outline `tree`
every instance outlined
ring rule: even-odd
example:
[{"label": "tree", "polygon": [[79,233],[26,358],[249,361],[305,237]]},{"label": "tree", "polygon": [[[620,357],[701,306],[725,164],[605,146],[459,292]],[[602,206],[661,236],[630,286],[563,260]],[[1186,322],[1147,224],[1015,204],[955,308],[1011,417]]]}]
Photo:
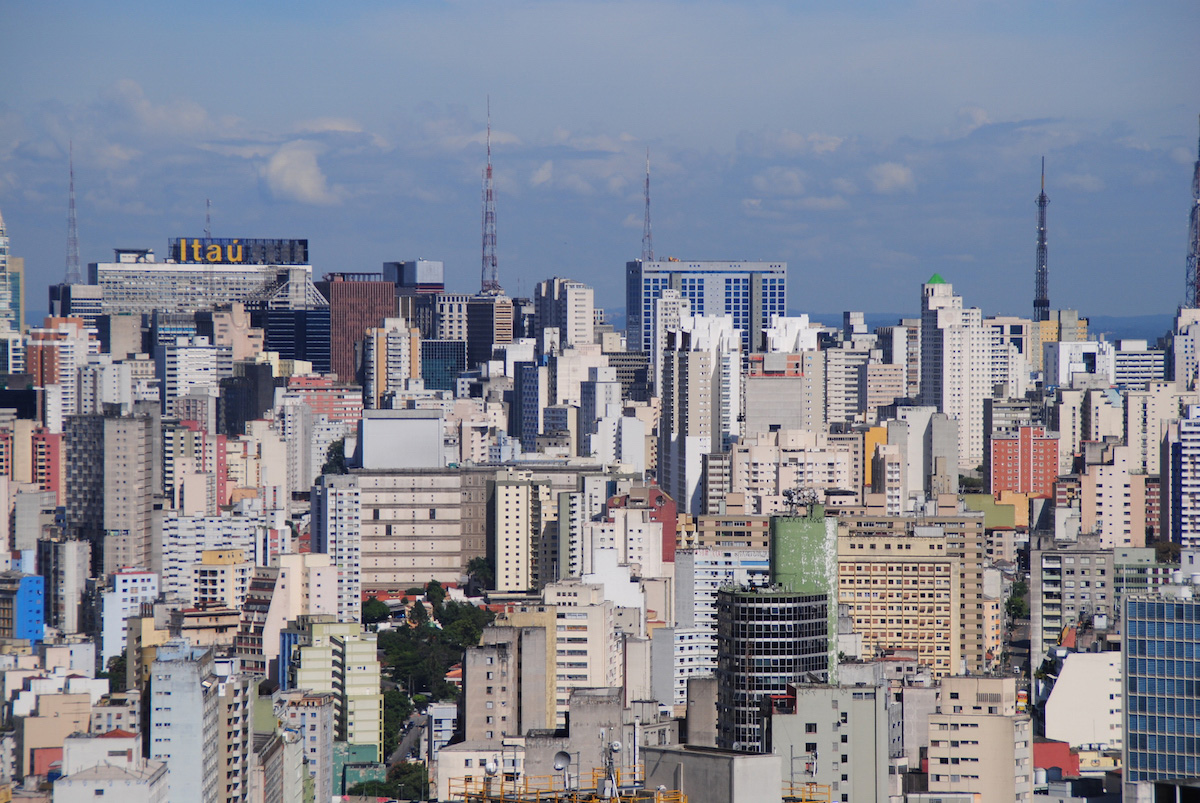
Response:
[{"label": "tree", "polygon": [[425,608],[423,601],[418,599],[412,605],[409,609],[408,618],[418,628],[428,624],[429,620],[428,612]]},{"label": "tree", "polygon": [[101,677],[105,677],[109,680],[111,692],[121,692],[126,690],[127,668],[126,654],[123,651],[121,654],[111,657],[107,663],[106,672],[100,674]]},{"label": "tree", "polygon": [[1028,586],[1024,581],[1020,580],[1013,583],[1010,596],[1005,604],[1005,609],[1006,613],[1010,619],[1014,620],[1027,618],[1029,615],[1029,604],[1026,598],[1028,591]]},{"label": "tree", "polygon": [[424,799],[428,790],[428,777],[425,765],[417,762],[400,762],[389,769],[387,777],[397,791],[397,798]]},{"label": "tree", "polygon": [[384,743],[383,752],[385,759],[394,751],[399,741],[401,727],[413,710],[412,702],[404,692],[398,689],[389,689],[383,693]]},{"label": "tree", "polygon": [[433,609],[434,617],[440,621],[442,608],[446,593],[444,588],[437,580],[431,580],[426,586],[424,593],[426,599],[431,603]]},{"label": "tree", "polygon": [[467,566],[467,575],[469,580],[483,589],[491,588],[494,576],[490,565],[486,558],[477,556],[471,559]]},{"label": "tree", "polygon": [[331,443],[327,450],[326,460],[322,468],[322,474],[348,474],[348,467],[345,455],[345,437]]},{"label": "tree", "polygon": [[372,624],[387,620],[391,615],[390,609],[386,603],[372,596],[362,604],[362,617],[364,622],[368,624]]}]

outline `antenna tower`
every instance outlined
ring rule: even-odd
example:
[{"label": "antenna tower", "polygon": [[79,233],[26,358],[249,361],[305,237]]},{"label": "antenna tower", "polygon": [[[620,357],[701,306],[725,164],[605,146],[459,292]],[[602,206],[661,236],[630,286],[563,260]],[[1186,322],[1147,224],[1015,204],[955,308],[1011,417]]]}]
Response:
[{"label": "antenna tower", "polygon": [[487,161],[483,176],[483,215],[481,293],[487,295],[498,295],[503,292],[498,280],[496,245],[496,232],[495,209],[490,141],[490,96],[487,105],[487,131],[486,135]]},{"label": "antenna tower", "polygon": [[78,240],[76,202],[73,163],[73,140],[69,144],[69,196],[66,271],[66,284],[82,284],[84,280],[80,265],[80,257]]},{"label": "antenna tower", "polygon": [[1193,308],[1200,307],[1200,283],[1197,278],[1198,259],[1200,261],[1200,157],[1195,163],[1192,184],[1193,201],[1190,212],[1188,240],[1189,244],[1186,271],[1186,289],[1184,307]]},{"label": "antenna tower", "polygon": [[1034,308],[1033,321],[1038,322],[1049,320],[1048,275],[1047,218],[1047,208],[1049,201],[1045,191],[1045,160],[1042,156],[1041,191],[1036,200],[1038,210],[1037,217],[1037,237]]},{"label": "antenna tower", "polygon": [[644,189],[645,212],[642,245],[642,264],[655,261],[652,236],[650,206],[650,173],[649,150],[647,147],[646,158],[646,167]]},{"label": "antenna tower", "polygon": [[211,229],[211,203],[210,199],[206,199],[206,207],[205,222],[204,235],[206,240],[212,238]]}]

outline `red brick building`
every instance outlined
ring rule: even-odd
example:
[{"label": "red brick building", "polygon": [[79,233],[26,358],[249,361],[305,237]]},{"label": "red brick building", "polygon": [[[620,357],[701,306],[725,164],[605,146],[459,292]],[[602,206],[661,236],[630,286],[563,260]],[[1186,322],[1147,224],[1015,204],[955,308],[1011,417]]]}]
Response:
[{"label": "red brick building", "polygon": [[1007,491],[1045,497],[1053,497],[1058,467],[1058,436],[1049,434],[1040,426],[1020,426],[1016,433],[994,437],[990,440],[991,456],[990,490],[994,494]]},{"label": "red brick building", "polygon": [[342,383],[356,383],[356,346],[363,340],[368,329],[381,326],[385,318],[398,316],[398,305],[395,286],[392,282],[384,281],[381,274],[359,274],[338,273],[325,275],[325,281],[314,284],[330,303],[330,331],[331,369]]}]

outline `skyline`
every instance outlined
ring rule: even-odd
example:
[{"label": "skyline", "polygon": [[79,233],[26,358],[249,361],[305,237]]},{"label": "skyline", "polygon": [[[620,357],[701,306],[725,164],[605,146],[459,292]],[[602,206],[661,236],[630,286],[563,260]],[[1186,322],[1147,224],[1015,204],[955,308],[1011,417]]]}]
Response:
[{"label": "skyline", "polygon": [[150,247],[164,259],[167,238],[200,235],[209,198],[216,236],[308,238],[315,273],[378,271],[383,260],[443,259],[450,290],[475,291],[479,287],[485,99],[491,95],[500,283],[512,295],[529,295],[535,282],[558,274],[594,285],[599,306],[622,306],[624,263],[640,255],[645,151],[651,152],[654,243],[659,258],[780,260],[789,263],[790,310],[917,309],[920,284],[936,271],[984,312],[1030,315],[1033,301],[1039,165],[1046,156],[1051,306],[1096,315],[1170,313],[1182,301],[1200,58],[1186,39],[1200,14],[1190,3],[1080,10],[1072,4],[1005,6],[928,3],[799,11],[781,4],[677,4],[520,3],[498,8],[476,3],[362,4],[334,20],[320,6],[265,3],[246,9],[226,3],[166,10],[147,3],[82,3],[65,16],[31,3],[14,3],[0,70],[17,77],[0,100],[0,204],[15,255],[27,258],[29,308],[43,308],[47,285],[65,274],[68,142],[74,141],[82,262],[105,261],[116,247]]}]

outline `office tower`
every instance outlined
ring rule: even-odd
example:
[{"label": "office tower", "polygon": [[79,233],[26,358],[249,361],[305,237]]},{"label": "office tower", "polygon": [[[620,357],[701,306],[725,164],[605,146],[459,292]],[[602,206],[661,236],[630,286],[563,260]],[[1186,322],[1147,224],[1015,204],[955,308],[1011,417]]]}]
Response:
[{"label": "office tower", "polygon": [[1200,724],[1200,711],[1196,707],[1198,698],[1195,687],[1200,673],[1200,599],[1194,596],[1194,584],[1164,587],[1163,593],[1155,595],[1130,595],[1123,600],[1122,690],[1124,739],[1122,761],[1126,800],[1152,799],[1137,795],[1139,783],[1200,776],[1200,748],[1195,735]]},{"label": "office tower", "polygon": [[65,522],[68,535],[92,541],[93,575],[106,575],[126,567],[149,566],[152,558],[152,510],[155,496],[161,489],[161,448],[157,414],[142,409],[130,416],[105,415],[82,415],[69,417],[64,435],[67,472]]},{"label": "office tower", "polygon": [[876,334],[878,343],[885,363],[904,366],[905,394],[909,399],[917,399],[919,392],[921,361],[921,320],[915,319],[903,319],[896,325],[876,328]]},{"label": "office tower", "polygon": [[220,694],[211,650],[192,646],[186,639],[176,638],[159,646],[150,669],[149,702],[149,719],[144,736],[152,759],[167,762],[169,774],[169,800],[215,802],[223,785],[218,739],[221,727]]},{"label": "office tower", "polygon": [[1117,386],[1133,390],[1143,390],[1153,383],[1165,380],[1167,376],[1166,351],[1149,347],[1147,340],[1121,339],[1116,342],[1117,349],[1114,358],[1114,379]]},{"label": "office tower", "polygon": [[974,467],[983,463],[983,402],[991,393],[991,374],[988,357],[988,340],[979,308],[963,309],[961,297],[954,294],[952,286],[935,273],[922,289],[921,374],[921,405],[934,407],[957,421],[959,426],[959,466]]},{"label": "office tower", "polygon": [[1057,434],[1049,433],[1041,426],[1020,426],[1014,434],[989,437],[990,447],[989,464],[990,490],[993,495],[1006,491],[1044,497],[1052,497],[1054,483],[1058,475],[1059,447]]},{"label": "office tower", "polygon": [[444,292],[444,263],[439,261],[419,259],[400,262],[384,262],[382,268],[382,278],[395,286],[397,295],[404,296],[436,295]]},{"label": "office tower", "polygon": [[540,332],[548,328],[557,328],[559,332],[559,341],[562,346],[569,347],[594,342],[595,305],[593,288],[580,282],[556,277],[539,283],[535,287],[536,330]]},{"label": "office tower", "polygon": [[838,573],[837,556],[837,519],[826,517],[823,505],[809,502],[807,509],[799,513],[790,511],[784,515],[772,516],[770,520],[770,575],[773,586],[789,591],[827,600],[825,630],[827,660],[823,677],[836,683],[838,663],[836,654]]},{"label": "office tower", "polygon": [[[246,300],[246,308],[250,310],[253,324],[264,329],[264,349],[278,354],[281,360],[300,360],[312,363],[313,371],[324,375],[332,370],[331,343],[331,309],[328,301],[312,282],[310,269],[298,266],[276,270],[270,281]],[[338,376],[344,382],[353,382],[355,378],[352,371],[349,376]]]},{"label": "office tower", "polygon": [[356,348],[365,336],[368,329],[381,326],[386,318],[395,318],[397,313],[396,288],[394,283],[383,280],[382,274],[335,273],[326,275],[323,281],[316,283],[317,290],[329,301],[330,321],[330,353],[331,369],[343,382],[352,383],[357,381],[357,369]]},{"label": "office tower", "polygon": [[774,316],[786,316],[787,264],[780,262],[730,262],[708,261],[684,262],[670,260],[645,263],[639,260],[626,264],[626,329],[629,349],[652,353],[655,333],[655,302],[666,289],[674,289],[690,302],[691,315],[732,316],[734,328],[741,332],[742,350],[747,353],[765,350],[763,330]]},{"label": "office tower", "polygon": [[828,677],[829,658],[828,609],[833,603],[827,595],[811,594],[766,588],[723,588],[717,594],[717,747],[748,752],[768,752],[768,715],[770,697],[787,693],[788,685],[807,681],[824,682]]},{"label": "office tower", "polygon": [[306,240],[208,240],[177,238],[169,243],[170,262],[158,262],[150,249],[117,249],[112,263],[91,263],[88,267],[88,284],[100,286],[103,294],[103,314],[128,313],[150,315],[156,310],[190,313],[222,304],[246,300],[260,293],[274,282],[281,266],[296,266],[311,274]]},{"label": "office tower", "polygon": [[1188,405],[1186,417],[1172,425],[1164,443],[1167,452],[1163,455],[1162,498],[1163,533],[1173,542],[1186,549],[1200,548],[1200,457],[1200,405]]},{"label": "office tower", "polygon": [[467,370],[466,342],[453,340],[423,340],[419,342],[421,377],[427,390],[455,390],[458,376]]},{"label": "office tower", "polygon": [[324,475],[312,487],[311,497],[312,517],[312,551],[329,555],[331,563],[337,568],[338,610],[339,621],[357,623],[361,617],[362,583],[363,509],[358,476]]},{"label": "office tower", "polygon": [[[649,349],[651,365],[651,377],[656,394],[661,395],[663,356],[665,352],[667,332],[680,329],[683,317],[692,314],[690,301],[677,290],[670,288],[663,288],[659,296],[651,302],[652,317],[651,337]],[[634,342],[627,337],[627,344]]]},{"label": "office tower", "polygon": [[523,450],[529,452],[536,451],[537,436],[543,433],[543,419],[550,404],[549,369],[546,365],[532,362],[519,362],[514,365],[513,392],[513,400],[509,422],[509,433],[519,439]]},{"label": "office tower", "polygon": [[661,394],[662,405],[658,459],[660,485],[685,511],[699,514],[702,503],[701,479],[703,455],[725,451],[741,431],[741,337],[729,318],[698,315],[685,318],[680,331],[668,333]]},{"label": "office tower", "polygon": [[1029,803],[1033,798],[1033,729],[1029,716],[1018,712],[1016,682],[1014,678],[984,677],[971,676],[943,678],[936,711],[929,718],[928,784],[930,793],[974,793],[979,803]]},{"label": "office tower", "polygon": [[743,381],[745,389],[745,418],[744,431],[747,436],[766,433],[776,428],[780,430],[805,430],[816,433],[824,431],[826,424],[824,357],[815,348],[811,350],[776,352],[749,355],[749,370]]},{"label": "office tower", "polygon": [[405,383],[422,377],[421,357],[422,351],[419,330],[409,328],[403,320],[398,318],[384,319],[382,326],[369,328],[365,333],[362,343],[363,351],[362,375],[364,403],[367,408],[378,408],[391,406],[384,403],[393,392],[405,390]]},{"label": "office tower", "polygon": [[380,682],[380,665],[376,648],[376,633],[363,631],[359,622],[341,622],[331,615],[315,615],[290,622],[280,637],[281,686],[283,690],[305,689],[317,694],[330,693],[334,694],[335,740],[374,749],[373,762],[382,759],[383,705]]},{"label": "office tower", "polygon": [[494,346],[513,342],[514,318],[513,299],[501,295],[483,295],[472,297],[466,304],[466,327],[467,357],[468,365],[474,367],[491,359]]}]

